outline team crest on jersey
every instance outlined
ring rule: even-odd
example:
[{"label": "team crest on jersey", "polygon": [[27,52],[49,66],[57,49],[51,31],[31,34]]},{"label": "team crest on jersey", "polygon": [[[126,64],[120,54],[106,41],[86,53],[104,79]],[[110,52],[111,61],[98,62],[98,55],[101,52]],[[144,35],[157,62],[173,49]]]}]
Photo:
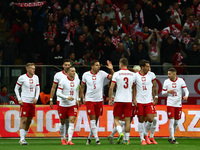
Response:
[{"label": "team crest on jersey", "polygon": [[33,79],[29,79],[29,83],[32,84],[33,84]]},{"label": "team crest on jersey", "polygon": [[73,87],[74,87],[74,82],[70,82],[70,86]]},{"label": "team crest on jersey", "polygon": [[143,77],[141,78],[143,82],[146,81],[146,77]]},{"label": "team crest on jersey", "polygon": [[176,83],[172,83],[172,88],[176,88]]},{"label": "team crest on jersey", "polygon": [[92,76],[92,80],[96,80],[96,76]]}]

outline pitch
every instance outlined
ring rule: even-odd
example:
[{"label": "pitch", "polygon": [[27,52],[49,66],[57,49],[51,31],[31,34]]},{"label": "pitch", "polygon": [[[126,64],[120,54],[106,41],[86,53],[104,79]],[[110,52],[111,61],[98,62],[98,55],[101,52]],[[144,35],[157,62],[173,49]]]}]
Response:
[{"label": "pitch", "polygon": [[[96,145],[96,143],[94,139],[92,140],[91,145],[85,145],[86,141],[86,139],[73,139],[74,144],[76,145],[61,145],[60,139],[42,139],[44,138],[38,139],[28,139],[27,137],[26,141],[30,144],[28,145],[19,145],[19,139],[0,139],[0,150],[67,150],[98,150],[148,150],[198,150],[200,147],[200,139],[184,138],[176,138],[179,143],[178,145],[173,145],[169,143],[168,144],[167,138],[155,138],[158,143],[158,145],[148,145],[142,146],[140,142],[139,138],[131,138],[130,141],[130,145],[120,145],[116,144],[111,146],[109,142],[106,138],[100,139],[101,143],[101,145]],[[116,138],[115,141],[116,143]]]}]

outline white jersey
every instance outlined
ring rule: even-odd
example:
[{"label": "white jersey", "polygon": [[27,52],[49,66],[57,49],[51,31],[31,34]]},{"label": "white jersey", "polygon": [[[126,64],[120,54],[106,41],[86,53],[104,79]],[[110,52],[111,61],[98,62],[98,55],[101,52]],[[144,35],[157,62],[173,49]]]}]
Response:
[{"label": "white jersey", "polygon": [[183,88],[187,88],[187,87],[184,80],[181,78],[177,78],[175,79],[177,80],[173,81],[169,79],[166,79],[164,82],[163,87],[163,91],[172,90],[172,88],[175,92],[175,94],[171,94],[167,93],[168,94],[167,101],[167,106],[180,107],[182,107],[182,90]]},{"label": "white jersey", "polygon": [[[67,76],[64,71],[65,70],[58,72],[54,75],[54,79],[53,83],[58,84],[59,84],[62,78]],[[57,97],[57,101],[60,101],[62,99],[59,97]],[[80,79],[79,78],[77,74],[76,72],[75,78],[76,78]],[[56,94],[57,96],[57,91]]]},{"label": "white jersey", "polygon": [[114,100],[114,102],[132,102],[132,90],[133,84],[135,81],[135,73],[132,72],[127,69],[121,69],[121,70],[114,73],[112,78],[112,82],[116,83],[117,87],[116,94]]},{"label": "white jersey", "polygon": [[[15,88],[15,93],[17,97],[18,100],[22,100],[24,102],[29,103],[33,103],[33,99],[37,99],[38,101],[40,91],[39,84],[39,80],[37,75],[33,75],[32,77],[29,77],[28,74],[24,74],[20,76],[17,81]],[[19,89],[21,86],[21,95],[20,97]]]},{"label": "white jersey", "polygon": [[148,74],[142,75],[139,70],[139,72],[136,73],[136,82],[135,80],[136,86],[136,99],[137,103],[145,104],[150,103],[153,101],[152,90],[153,85],[153,81],[156,80],[156,77],[154,73],[149,71],[146,73]]},{"label": "white jersey", "polygon": [[[70,107],[76,105],[76,101],[78,97],[78,92],[80,81],[79,79],[75,77],[73,80],[70,80],[68,76],[63,77],[59,83],[57,90],[57,97],[61,98],[60,103],[59,105],[63,107]],[[72,101],[68,100],[68,98],[69,96],[74,98],[74,100]]]},{"label": "white jersey", "polygon": [[87,101],[98,102],[103,101],[103,93],[104,79],[108,78],[109,76],[109,74],[104,71],[101,70],[95,74],[91,74],[93,73],[90,71],[85,72],[83,75],[82,79],[82,83],[86,84],[87,86],[87,88],[85,96],[85,101]]}]

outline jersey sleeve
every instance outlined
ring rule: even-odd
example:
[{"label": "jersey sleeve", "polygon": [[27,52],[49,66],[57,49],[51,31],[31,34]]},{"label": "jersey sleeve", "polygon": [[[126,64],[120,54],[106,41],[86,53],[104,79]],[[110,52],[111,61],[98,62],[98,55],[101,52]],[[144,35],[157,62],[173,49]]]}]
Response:
[{"label": "jersey sleeve", "polygon": [[20,76],[18,79],[16,84],[20,86],[22,86],[23,82],[23,76]]},{"label": "jersey sleeve", "polygon": [[85,84],[86,84],[86,74],[84,73],[82,77],[82,83]]},{"label": "jersey sleeve", "polygon": [[162,95],[168,94],[167,93],[167,86],[166,82],[168,81],[165,80],[163,84]]},{"label": "jersey sleeve", "polygon": [[112,82],[116,83],[117,77],[117,73],[114,73],[112,78]]},{"label": "jersey sleeve", "polygon": [[151,74],[152,78],[152,81],[156,80],[156,77],[154,73],[152,71],[152,76]]},{"label": "jersey sleeve", "polygon": [[56,73],[54,77],[53,83],[58,84],[59,80],[58,79],[58,73]]},{"label": "jersey sleeve", "polygon": [[104,71],[101,71],[102,73],[103,78],[108,78],[109,76],[109,74]]},{"label": "jersey sleeve", "polygon": [[185,81],[182,79],[181,88],[187,88]]},{"label": "jersey sleeve", "polygon": [[65,81],[62,80],[64,79],[62,79],[59,84],[57,90],[57,96],[63,99],[67,99],[68,97],[68,95],[64,95],[63,92],[64,85]]}]

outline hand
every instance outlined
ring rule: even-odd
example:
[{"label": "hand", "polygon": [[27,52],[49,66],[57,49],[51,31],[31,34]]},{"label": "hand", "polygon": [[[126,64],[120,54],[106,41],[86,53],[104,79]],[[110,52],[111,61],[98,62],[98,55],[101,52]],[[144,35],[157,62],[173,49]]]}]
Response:
[{"label": "hand", "polygon": [[76,101],[77,108],[78,107],[82,106],[81,105],[81,102],[80,101]]},{"label": "hand", "polygon": [[53,109],[53,101],[50,101],[50,108]]},{"label": "hand", "polygon": [[74,98],[70,96],[69,95],[68,100],[73,101],[74,99]]},{"label": "hand", "polygon": [[175,94],[176,93],[172,88],[171,90],[167,90],[167,93],[171,94]]},{"label": "hand", "polygon": [[154,32],[157,33],[157,29],[155,28],[154,27]]},{"label": "hand", "polygon": [[111,70],[113,70],[113,66],[111,61],[107,60],[107,64],[106,67]]},{"label": "hand", "polygon": [[185,101],[187,101],[188,97],[186,96],[184,96],[183,99]]},{"label": "hand", "polygon": [[113,106],[113,100],[109,100],[109,105],[112,106]]},{"label": "hand", "polygon": [[83,104],[85,104],[85,98],[83,98]]},{"label": "hand", "polygon": [[153,105],[155,106],[158,102],[158,98],[154,98]]},{"label": "hand", "polygon": [[138,107],[137,106],[137,102],[138,101],[134,100],[133,101],[134,106]]},{"label": "hand", "polygon": [[36,104],[37,103],[37,99],[34,99],[33,102],[33,104]]},{"label": "hand", "polygon": [[18,100],[20,101],[18,103],[23,106],[23,104],[22,100]]}]

